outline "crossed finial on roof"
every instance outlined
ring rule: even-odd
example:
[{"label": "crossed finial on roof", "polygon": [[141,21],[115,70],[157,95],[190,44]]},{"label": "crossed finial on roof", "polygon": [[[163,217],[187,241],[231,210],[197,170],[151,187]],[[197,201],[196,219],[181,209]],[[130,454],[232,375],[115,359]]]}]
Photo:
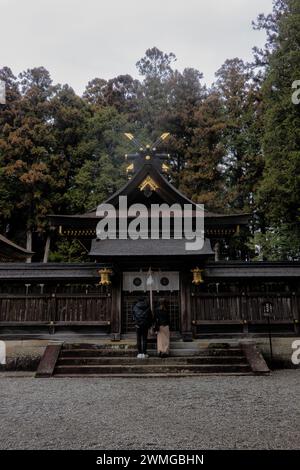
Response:
[{"label": "crossed finial on roof", "polygon": [[166,140],[167,140],[171,133],[164,132],[157,140],[150,144],[144,145],[130,133],[124,133],[125,137],[132,142],[134,146],[138,149],[137,153],[130,154],[126,154],[125,158],[129,163],[126,169],[127,173],[129,174],[135,171],[141,167],[145,164],[152,164],[158,167],[159,171],[167,172],[169,170],[169,166],[164,161],[169,159],[170,155],[165,153],[157,153],[157,147]]}]

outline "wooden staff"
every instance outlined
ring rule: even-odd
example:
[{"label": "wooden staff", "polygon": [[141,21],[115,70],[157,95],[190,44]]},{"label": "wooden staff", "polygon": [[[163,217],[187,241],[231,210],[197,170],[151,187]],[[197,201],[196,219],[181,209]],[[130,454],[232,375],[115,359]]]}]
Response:
[{"label": "wooden staff", "polygon": [[153,281],[151,267],[150,267],[148,272],[149,276],[148,275],[147,283],[150,287],[149,291],[150,297],[150,304],[152,315],[153,313],[153,294],[152,287]]}]

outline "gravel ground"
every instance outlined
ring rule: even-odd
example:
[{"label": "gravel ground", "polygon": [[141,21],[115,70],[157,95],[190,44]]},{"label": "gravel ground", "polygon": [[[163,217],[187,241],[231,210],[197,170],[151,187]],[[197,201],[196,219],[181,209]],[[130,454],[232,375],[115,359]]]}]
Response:
[{"label": "gravel ground", "polygon": [[300,386],[300,371],[278,371],[267,377],[239,376],[160,379],[102,379],[88,378],[36,379],[28,377],[19,378],[0,376],[0,449],[149,449],[300,449],[300,413],[299,408]]}]

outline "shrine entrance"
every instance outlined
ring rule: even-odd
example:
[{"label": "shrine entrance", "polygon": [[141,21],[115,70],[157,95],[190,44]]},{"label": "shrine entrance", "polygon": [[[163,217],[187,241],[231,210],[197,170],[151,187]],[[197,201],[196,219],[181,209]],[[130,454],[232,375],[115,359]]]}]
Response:
[{"label": "shrine entrance", "polygon": [[[167,272],[159,271],[151,273],[153,283],[152,284],[152,291],[153,303],[154,309],[159,299],[164,299],[167,301],[171,323],[170,328],[172,332],[176,333],[180,331],[180,309],[179,286],[179,272]],[[124,272],[123,277],[122,316],[122,334],[132,333],[135,332],[135,326],[133,321],[132,312],[133,306],[141,296],[145,296],[150,297],[150,287],[147,283],[147,279],[149,279],[149,273],[145,272]]]}]

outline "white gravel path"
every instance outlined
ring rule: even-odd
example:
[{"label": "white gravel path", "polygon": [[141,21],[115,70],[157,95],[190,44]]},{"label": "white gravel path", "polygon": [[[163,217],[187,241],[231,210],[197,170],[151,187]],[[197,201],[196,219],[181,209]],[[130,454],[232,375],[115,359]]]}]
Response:
[{"label": "white gravel path", "polygon": [[57,379],[35,379],[31,377],[18,377],[0,376],[0,449],[9,449],[167,449],[300,449],[300,370],[275,371],[270,377],[221,377],[217,376],[173,379],[97,379],[93,378]]}]

